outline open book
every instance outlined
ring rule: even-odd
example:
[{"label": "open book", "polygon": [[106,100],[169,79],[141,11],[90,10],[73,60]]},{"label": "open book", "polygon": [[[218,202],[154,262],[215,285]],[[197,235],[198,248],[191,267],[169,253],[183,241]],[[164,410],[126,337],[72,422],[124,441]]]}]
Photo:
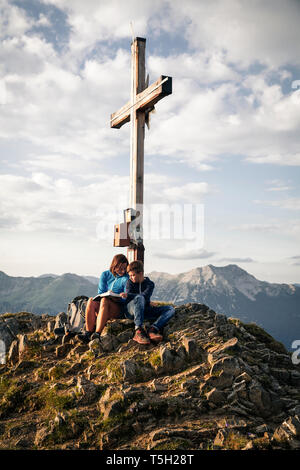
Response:
[{"label": "open book", "polygon": [[93,299],[95,301],[99,301],[104,297],[112,297],[116,299],[116,301],[118,297],[119,298],[121,299],[121,295],[111,291],[107,291],[107,292],[101,294],[97,294]]}]

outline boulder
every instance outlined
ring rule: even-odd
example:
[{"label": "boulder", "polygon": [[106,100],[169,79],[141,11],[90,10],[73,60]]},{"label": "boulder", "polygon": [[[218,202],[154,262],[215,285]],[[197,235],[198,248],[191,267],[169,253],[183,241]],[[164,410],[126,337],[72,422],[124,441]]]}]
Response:
[{"label": "boulder", "polygon": [[236,357],[226,356],[218,360],[214,363],[213,364],[210,371],[210,375],[216,375],[222,371],[234,377],[237,377],[241,372],[241,368],[238,360]]},{"label": "boulder", "polygon": [[22,358],[26,352],[29,346],[28,336],[25,334],[23,335],[21,335],[19,341],[19,357]]},{"label": "boulder", "polygon": [[119,342],[115,335],[114,335],[107,333],[108,334],[101,335],[101,346],[104,352],[111,352],[115,350],[116,350],[119,345]]},{"label": "boulder", "polygon": [[284,421],[275,431],[273,437],[273,439],[280,441],[295,439],[300,440],[300,418],[297,414],[296,416],[291,416]]},{"label": "boulder", "polygon": [[249,384],[249,401],[255,405],[257,412],[263,416],[269,416],[272,412],[272,404],[270,395],[264,388],[261,384],[254,380]]},{"label": "boulder", "polygon": [[82,397],[81,401],[88,404],[93,402],[96,399],[97,395],[97,388],[95,384],[82,375],[79,375],[77,381],[76,390]]},{"label": "boulder", "polygon": [[16,335],[12,333],[12,332],[9,328],[6,322],[4,322],[4,321],[0,323],[0,337],[3,342],[5,346],[5,350],[7,350],[8,351],[12,342],[12,341],[16,339]]},{"label": "boulder", "polygon": [[190,360],[193,360],[199,357],[199,355],[203,354],[204,351],[200,348],[195,340],[185,336],[183,336],[182,341],[182,343],[185,349],[187,355]]},{"label": "boulder", "polygon": [[165,372],[170,372],[176,370],[178,370],[184,363],[184,359],[180,356],[178,355],[174,349],[170,348],[166,345],[162,345],[159,351],[161,360],[162,368],[163,368]]},{"label": "boulder", "polygon": [[225,403],[226,401],[226,393],[222,391],[215,388],[213,388],[210,392],[206,393],[206,398],[209,403],[212,403],[216,405],[221,405]]},{"label": "boulder", "polygon": [[15,364],[18,363],[19,359],[19,344],[17,340],[15,340],[11,343],[8,355],[8,360],[11,364]]}]

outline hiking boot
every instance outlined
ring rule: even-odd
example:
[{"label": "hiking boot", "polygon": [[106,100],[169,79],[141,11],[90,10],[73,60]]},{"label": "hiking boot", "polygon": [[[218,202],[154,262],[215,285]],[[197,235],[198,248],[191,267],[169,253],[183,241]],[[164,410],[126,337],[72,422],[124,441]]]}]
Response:
[{"label": "hiking boot", "polygon": [[163,336],[160,331],[156,328],[152,326],[148,331],[148,335],[151,341],[153,341],[157,343],[163,341]]},{"label": "hiking boot", "polygon": [[100,341],[100,338],[101,334],[97,332],[95,332],[91,335],[90,339],[91,341],[97,339]]},{"label": "hiking boot", "polygon": [[85,333],[81,333],[77,335],[78,338],[82,343],[87,344],[91,341],[91,338],[92,332],[90,332],[86,331]]},{"label": "hiking boot", "polygon": [[139,328],[135,330],[135,334],[133,338],[133,340],[140,344],[145,344],[143,345],[150,344],[150,340],[147,335],[143,328]]}]

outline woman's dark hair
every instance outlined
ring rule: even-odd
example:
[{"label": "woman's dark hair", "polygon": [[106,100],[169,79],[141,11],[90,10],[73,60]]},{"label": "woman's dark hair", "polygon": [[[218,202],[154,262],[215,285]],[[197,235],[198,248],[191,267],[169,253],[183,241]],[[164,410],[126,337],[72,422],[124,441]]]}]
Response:
[{"label": "woman's dark hair", "polygon": [[121,254],[118,254],[114,256],[110,266],[110,270],[113,275],[115,275],[115,270],[117,266],[121,264],[125,264],[126,262],[126,268],[128,265],[128,260],[125,255]]}]

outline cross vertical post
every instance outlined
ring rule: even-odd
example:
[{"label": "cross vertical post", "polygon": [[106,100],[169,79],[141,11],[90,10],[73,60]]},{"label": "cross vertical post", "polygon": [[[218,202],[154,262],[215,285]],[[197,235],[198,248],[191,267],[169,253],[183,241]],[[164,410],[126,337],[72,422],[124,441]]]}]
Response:
[{"label": "cross vertical post", "polygon": [[131,111],[130,115],[131,127],[131,141],[130,164],[130,207],[134,209],[136,216],[138,213],[138,219],[139,223],[134,227],[138,231],[140,236],[138,245],[129,246],[127,250],[127,255],[129,262],[138,259],[144,262],[143,229],[143,210],[144,178],[144,147],[145,125],[145,112],[142,110],[136,110],[135,106],[137,99],[137,95],[145,90],[145,55],[146,39],[137,37],[133,41],[131,45],[132,60],[131,83]]},{"label": "cross vertical post", "polygon": [[154,106],[158,101],[172,93],[172,77],[162,76],[155,82],[148,86],[145,79],[145,57],[146,39],[137,37],[132,41],[131,48],[132,57],[131,68],[131,98],[129,102],[116,112],[111,115],[110,123],[111,127],[119,129],[125,123],[130,121],[131,125],[130,168],[130,184],[129,201],[130,207],[124,211],[124,223],[115,225],[114,246],[127,246],[127,257],[129,262],[136,260],[140,260],[144,262],[143,225],[144,183],[144,150],[145,122],[149,128],[148,120],[149,114],[154,108]]}]

